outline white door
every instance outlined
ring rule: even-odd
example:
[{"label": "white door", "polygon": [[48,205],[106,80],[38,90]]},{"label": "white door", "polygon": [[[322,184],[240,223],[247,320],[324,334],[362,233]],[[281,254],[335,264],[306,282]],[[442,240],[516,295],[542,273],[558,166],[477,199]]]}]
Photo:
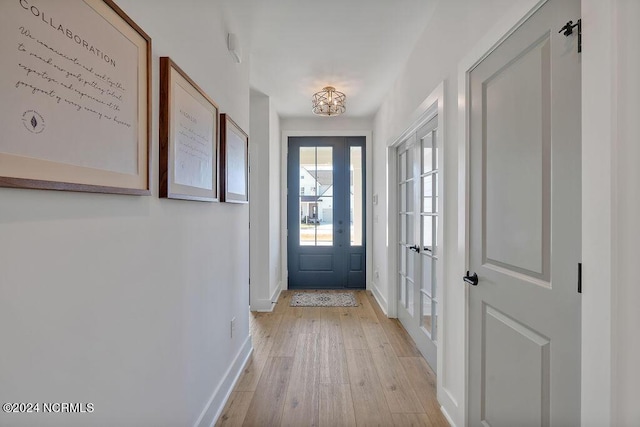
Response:
[{"label": "white door", "polygon": [[436,116],[398,147],[398,169],[399,224],[398,297],[398,318],[417,345],[419,349],[433,370],[437,371],[437,329],[438,295],[437,288],[440,269],[438,238],[439,212],[439,152],[437,145],[437,132],[438,120]]},{"label": "white door", "polygon": [[577,288],[581,241],[581,153],[580,149],[581,73],[576,36],[566,37],[557,31],[569,20],[577,21],[580,13],[580,0],[549,0],[470,72],[470,276],[477,272],[478,284],[469,288],[469,426],[580,426],[580,370],[581,302]]}]

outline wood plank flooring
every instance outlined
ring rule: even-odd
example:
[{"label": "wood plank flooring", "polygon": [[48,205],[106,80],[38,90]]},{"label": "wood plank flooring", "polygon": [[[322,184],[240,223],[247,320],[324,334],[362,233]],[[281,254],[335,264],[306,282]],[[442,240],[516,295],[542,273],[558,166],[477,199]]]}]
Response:
[{"label": "wood plank flooring", "polygon": [[251,329],[254,351],[215,426],[275,427],[280,426],[304,427],[365,426],[398,427],[412,426],[445,427],[450,426],[440,411],[436,396],[435,375],[420,354],[415,344],[398,321],[385,316],[370,293],[365,291],[355,291],[359,307],[288,307],[293,291],[283,291],[273,313],[251,313]]}]

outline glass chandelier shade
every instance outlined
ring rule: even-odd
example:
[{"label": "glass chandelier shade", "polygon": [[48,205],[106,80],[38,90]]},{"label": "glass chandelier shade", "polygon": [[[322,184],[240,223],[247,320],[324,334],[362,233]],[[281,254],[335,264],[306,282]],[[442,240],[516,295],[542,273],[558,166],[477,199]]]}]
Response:
[{"label": "glass chandelier shade", "polygon": [[312,110],[314,114],[322,116],[336,116],[346,112],[345,103],[346,97],[344,93],[336,91],[334,87],[328,86],[313,95],[312,104],[313,108]]}]

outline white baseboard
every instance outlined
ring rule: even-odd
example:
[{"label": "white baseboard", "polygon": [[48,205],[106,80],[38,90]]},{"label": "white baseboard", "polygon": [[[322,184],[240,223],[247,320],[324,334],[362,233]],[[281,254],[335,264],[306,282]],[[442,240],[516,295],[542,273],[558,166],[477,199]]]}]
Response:
[{"label": "white baseboard", "polygon": [[254,300],[253,304],[251,304],[250,310],[253,312],[272,312],[275,304],[270,300],[272,299],[260,299],[258,300]]},{"label": "white baseboard", "polygon": [[253,312],[272,312],[279,297],[282,290],[282,282],[280,282],[274,291],[269,299],[258,299],[254,300],[249,309]]},{"label": "white baseboard", "polygon": [[216,389],[213,393],[204,409],[195,423],[193,427],[212,427],[220,416],[240,376],[246,365],[253,350],[250,334],[246,339],[231,365],[227,370],[223,378]]},{"label": "white baseboard", "polygon": [[377,285],[374,281],[371,281],[371,290],[374,297],[385,315],[388,315],[387,307],[387,301],[382,294],[379,289]]},{"label": "white baseboard", "polygon": [[[277,287],[274,291],[271,296],[271,301],[273,304],[277,303],[278,300],[281,293],[283,289],[282,286],[282,282],[279,282]],[[273,307],[272,305],[272,309],[273,311]]]},{"label": "white baseboard", "polygon": [[446,419],[449,423],[451,427],[456,427],[456,425],[453,421],[451,417],[449,415],[446,410],[442,405],[440,408],[440,409]]}]

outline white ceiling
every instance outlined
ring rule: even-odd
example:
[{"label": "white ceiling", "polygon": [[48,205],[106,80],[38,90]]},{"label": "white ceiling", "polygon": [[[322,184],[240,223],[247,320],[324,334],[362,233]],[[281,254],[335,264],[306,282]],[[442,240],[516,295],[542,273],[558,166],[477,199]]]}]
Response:
[{"label": "white ceiling", "polygon": [[311,95],[329,84],[347,95],[347,117],[369,117],[375,113],[404,65],[418,38],[424,29],[437,0],[226,0],[230,15],[243,28],[241,44],[244,48],[242,54],[245,59],[250,55],[250,81],[252,87],[270,96],[281,117],[311,117]]}]

